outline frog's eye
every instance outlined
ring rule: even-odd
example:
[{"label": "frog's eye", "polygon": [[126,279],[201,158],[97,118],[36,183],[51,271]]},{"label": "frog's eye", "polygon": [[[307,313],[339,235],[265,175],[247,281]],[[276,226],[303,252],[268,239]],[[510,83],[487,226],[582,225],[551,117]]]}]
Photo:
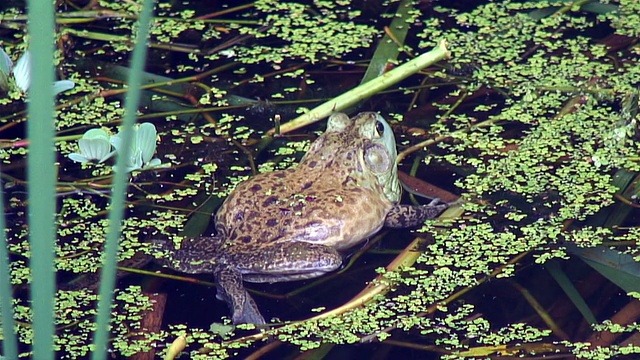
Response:
[{"label": "frog's eye", "polygon": [[377,121],[376,124],[376,129],[378,133],[379,136],[382,136],[384,133],[385,128],[384,124],[380,121]]}]

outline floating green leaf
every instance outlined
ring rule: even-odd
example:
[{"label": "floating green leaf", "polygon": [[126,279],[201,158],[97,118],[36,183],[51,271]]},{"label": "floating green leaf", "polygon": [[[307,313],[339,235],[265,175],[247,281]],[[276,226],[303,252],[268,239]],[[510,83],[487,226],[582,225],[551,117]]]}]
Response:
[{"label": "floating green leaf", "polygon": [[[156,142],[157,132],[155,126],[150,123],[143,123],[133,128],[134,135],[131,147],[130,155],[125,164],[126,164],[125,170],[130,171],[161,166],[161,162],[158,158],[152,159],[152,157],[156,150]],[[119,133],[111,137],[110,141],[118,153],[121,153],[123,148],[122,137],[122,133]]]},{"label": "floating green leaf", "polygon": [[67,156],[74,161],[83,163],[97,161],[98,163],[102,163],[111,157],[115,152],[111,151],[111,144],[109,140],[109,135],[104,129],[91,129],[86,132],[78,142],[80,153],[72,153]]}]

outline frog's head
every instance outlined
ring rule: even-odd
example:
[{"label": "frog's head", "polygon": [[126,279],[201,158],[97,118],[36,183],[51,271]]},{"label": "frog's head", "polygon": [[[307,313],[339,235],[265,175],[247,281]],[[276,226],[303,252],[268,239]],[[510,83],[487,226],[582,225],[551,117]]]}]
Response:
[{"label": "frog's head", "polygon": [[365,112],[350,118],[344,113],[334,113],[329,118],[326,132],[315,141],[299,165],[315,167],[322,166],[326,176],[347,177],[364,187],[373,187],[377,184],[381,189],[385,197],[392,202],[398,202],[401,195],[401,189],[397,174],[397,153],[394,135],[390,126],[379,114],[371,112]]}]

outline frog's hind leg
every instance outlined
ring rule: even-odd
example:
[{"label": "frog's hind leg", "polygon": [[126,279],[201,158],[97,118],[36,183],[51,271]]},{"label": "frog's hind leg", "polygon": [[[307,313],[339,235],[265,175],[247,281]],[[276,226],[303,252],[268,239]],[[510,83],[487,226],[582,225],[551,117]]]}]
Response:
[{"label": "frog's hind leg", "polygon": [[272,244],[264,247],[255,252],[240,252],[233,255],[232,260],[236,267],[242,274],[245,281],[259,283],[270,282],[268,283],[300,280],[318,277],[337,269],[342,265],[342,256],[334,249],[328,246],[300,241],[292,241]]},{"label": "frog's hind leg", "polygon": [[265,321],[253,299],[244,287],[242,281],[242,276],[239,271],[230,266],[220,265],[214,273],[217,286],[217,298],[226,302],[232,313],[232,322],[235,324],[243,323],[264,324]]},{"label": "frog's hind leg", "polygon": [[253,247],[236,248],[233,253],[228,253],[219,259],[214,275],[217,283],[217,297],[227,303],[231,310],[233,323],[248,323],[261,324],[265,322],[254,301],[243,285],[243,281],[256,282],[276,282],[306,279],[320,276],[339,267],[342,263],[342,256],[335,249],[322,245],[296,241],[290,241]]},{"label": "frog's hind leg", "polygon": [[407,205],[397,205],[390,210],[385,219],[384,226],[392,228],[402,228],[413,227],[421,224],[428,219],[434,218],[450,206],[450,204],[443,204],[435,205],[440,201],[435,198],[432,202],[426,205],[419,206]]}]

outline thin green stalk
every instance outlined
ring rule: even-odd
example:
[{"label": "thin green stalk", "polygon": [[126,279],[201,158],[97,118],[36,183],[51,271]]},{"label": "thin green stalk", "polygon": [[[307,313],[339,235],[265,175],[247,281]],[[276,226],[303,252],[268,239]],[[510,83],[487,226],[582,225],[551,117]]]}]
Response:
[{"label": "thin green stalk", "polygon": [[135,121],[137,109],[140,101],[140,89],[146,54],[146,44],[153,11],[153,0],[144,0],[142,6],[138,24],[138,32],[133,52],[128,84],[129,89],[125,101],[125,113],[123,121],[122,137],[124,144],[123,151],[118,157],[116,166],[120,169],[115,176],[112,193],[112,197],[104,255],[104,264],[101,274],[96,332],[94,338],[94,351],[91,358],[95,360],[105,360],[109,331],[109,325],[113,300],[112,295],[115,287],[118,244],[122,228],[122,222],[124,215],[124,206],[129,174],[124,170],[126,161],[130,155],[130,146],[133,136],[133,125]]},{"label": "thin green stalk", "polygon": [[29,212],[28,216],[31,248],[30,266],[32,274],[31,291],[31,302],[33,313],[33,358],[38,359],[53,359],[55,279],[54,264],[54,246],[56,235],[54,222],[55,206],[55,190],[56,174],[54,144],[54,100],[53,87],[54,77],[52,59],[54,59],[54,2],[47,0],[29,0],[27,4],[29,17],[28,30],[30,37],[29,49],[31,57],[31,81],[28,111],[27,134],[31,144],[29,148],[27,176],[29,182],[28,187]]}]

